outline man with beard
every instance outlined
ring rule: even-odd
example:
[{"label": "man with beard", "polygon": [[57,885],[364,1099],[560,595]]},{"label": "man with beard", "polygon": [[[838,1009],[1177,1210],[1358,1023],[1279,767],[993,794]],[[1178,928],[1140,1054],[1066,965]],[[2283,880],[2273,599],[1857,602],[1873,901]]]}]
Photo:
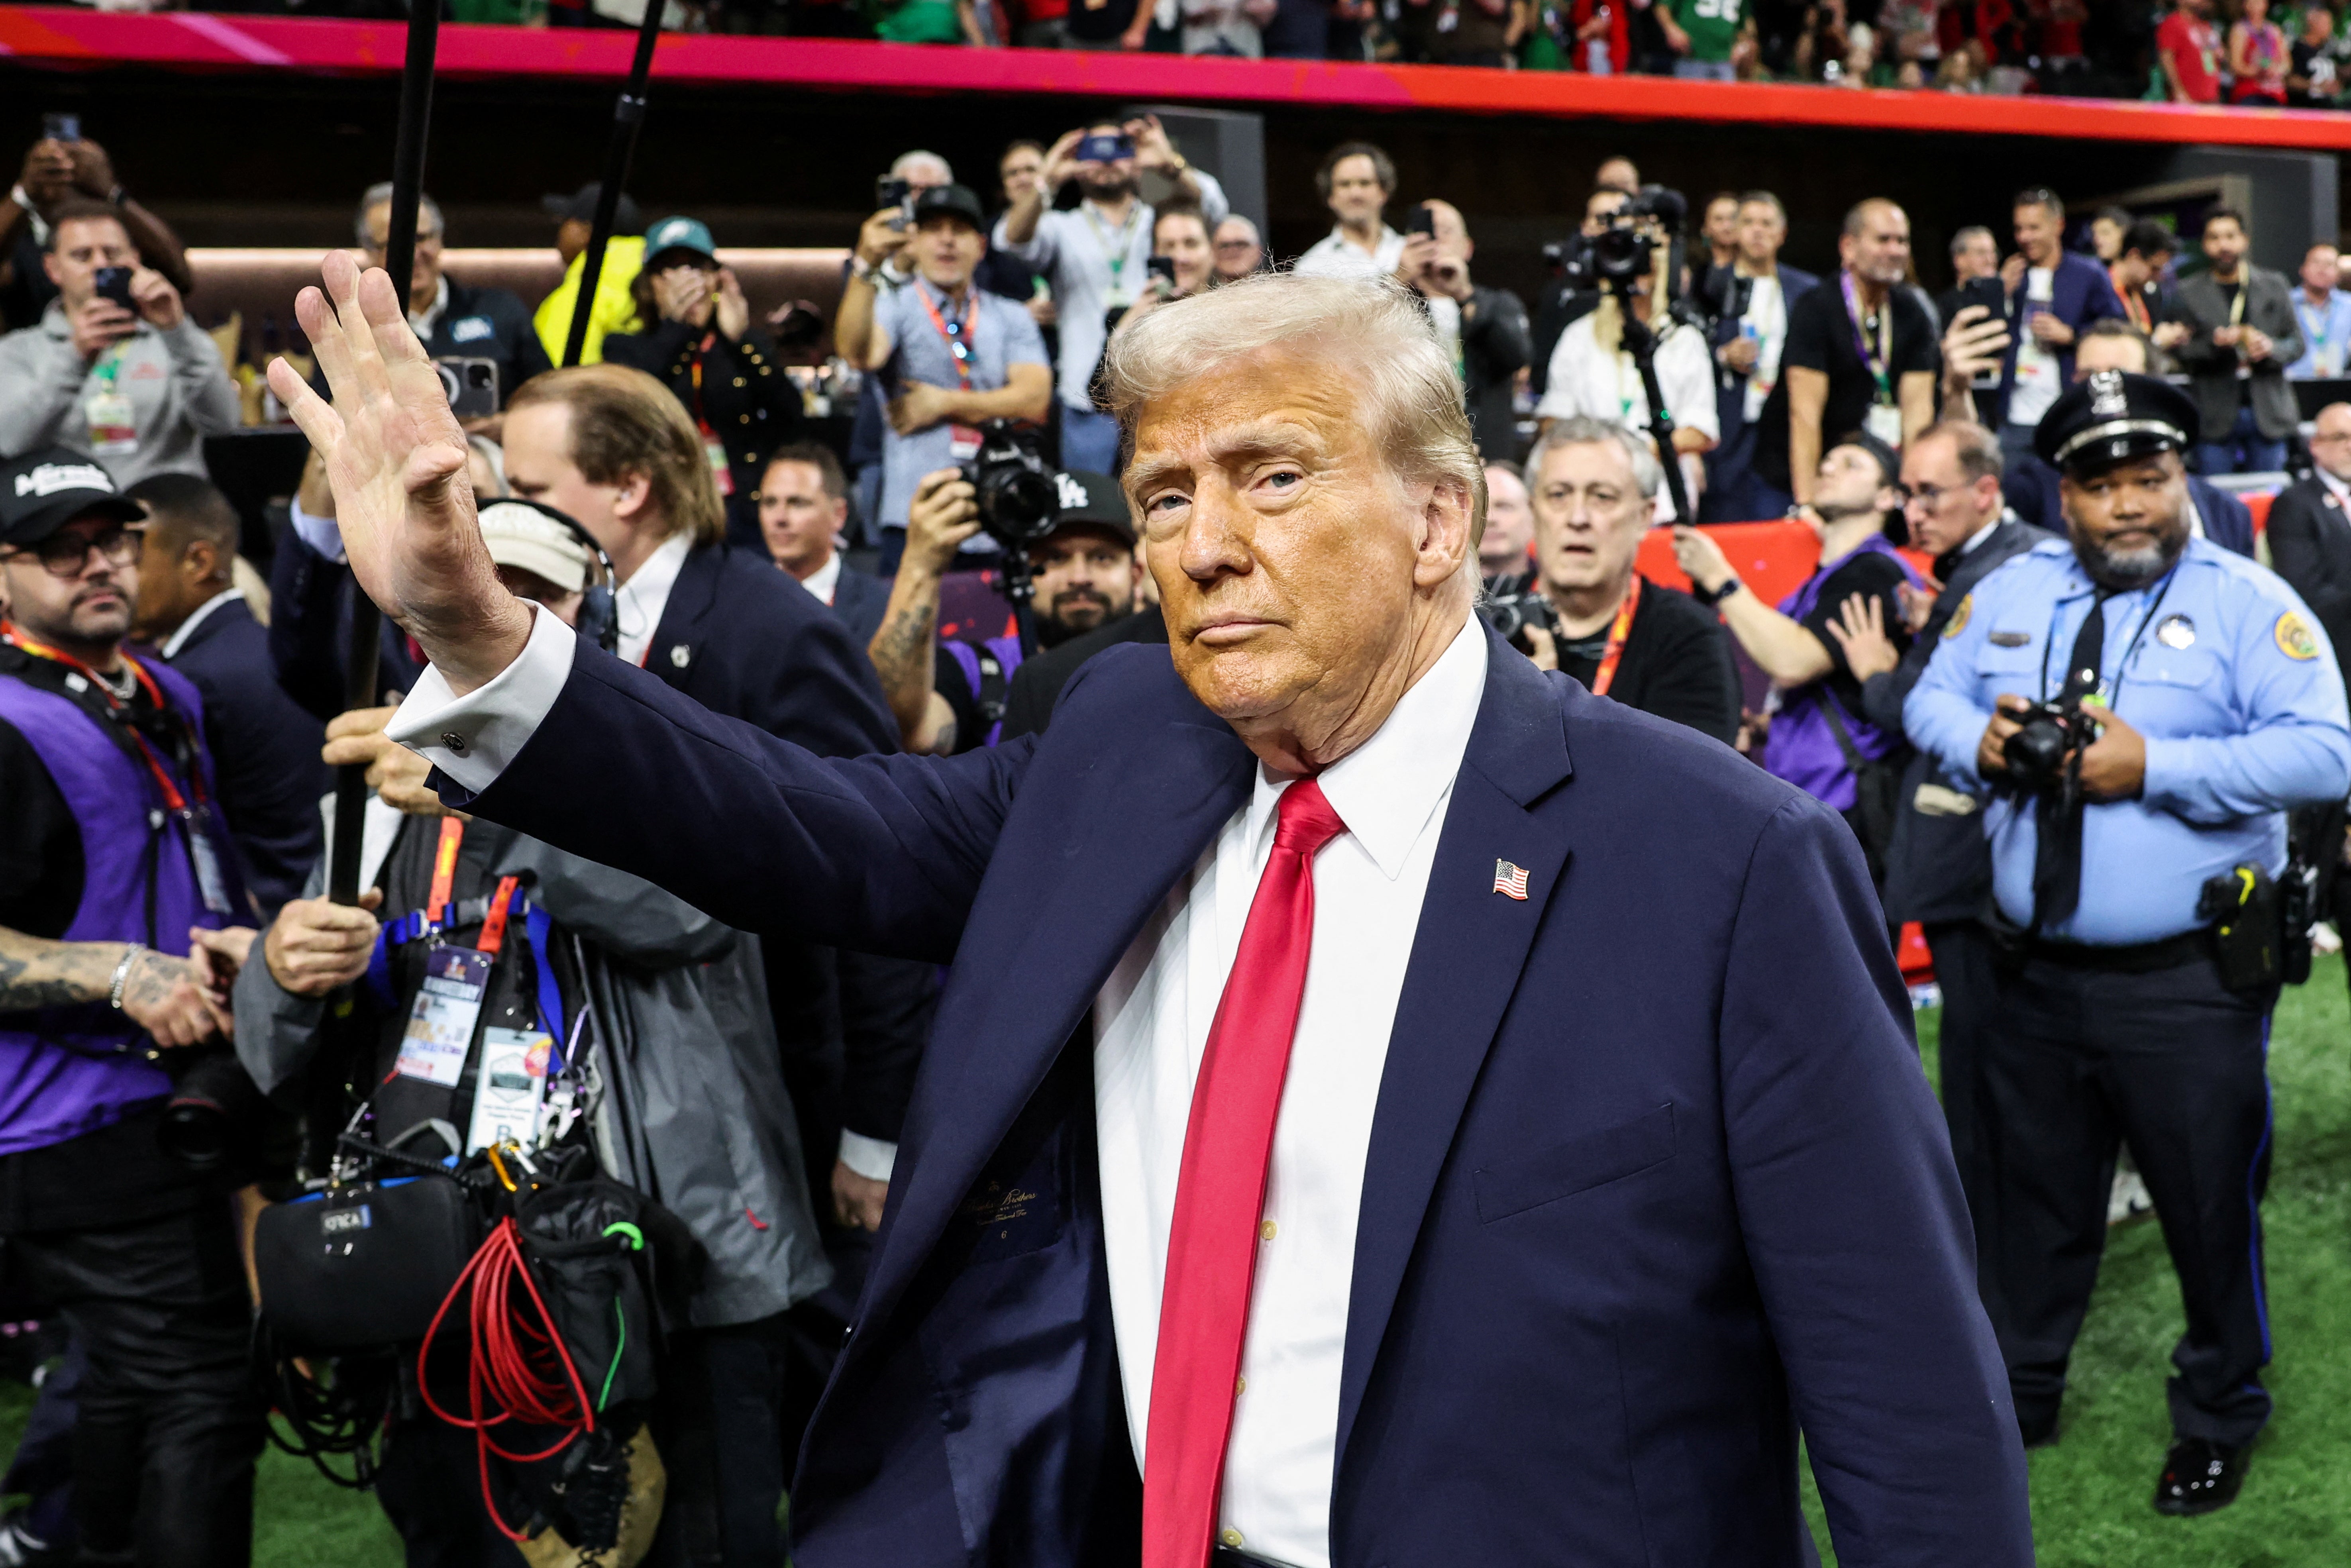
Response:
[{"label": "man with beard", "polygon": [[[946,756],[998,743],[1013,678],[1029,651],[1012,630],[977,644],[954,638],[933,643],[941,576],[961,543],[980,529],[974,486],[956,468],[925,476],[910,506],[908,543],[881,628],[869,649],[909,752]],[[1060,506],[1053,530],[1028,547],[1032,585],[1031,629],[1037,648],[1050,651],[1134,616],[1144,572],[1130,512],[1115,483],[1101,475],[1064,472],[1054,476]],[[1165,641],[1163,626],[1155,636],[1115,639]]]},{"label": "man with beard", "polygon": [[[1061,460],[1069,469],[1111,473],[1118,467],[1116,422],[1096,409],[1092,388],[1113,326],[1148,287],[1155,213],[1138,195],[1138,175],[1154,169],[1170,180],[1176,199],[1197,205],[1211,229],[1227,215],[1229,204],[1215,177],[1194,168],[1175,150],[1155,115],[1124,121],[1103,120],[1061,136],[1046,153],[1043,178],[1019,194],[993,228],[993,246],[1047,277],[1060,313],[1058,389],[1061,408]],[[1083,198],[1073,211],[1050,210],[1061,187],[1075,179]]]},{"label": "man with beard", "polygon": [[[2049,540],[1991,575],[1955,611],[1903,716],[1910,738],[1991,799],[1982,815],[1992,852],[1996,935],[2007,949],[1982,1049],[1980,1117],[1991,1206],[1980,1272],[2026,1444],[2054,1440],[2070,1351],[2095,1282],[2117,1145],[2126,1139],[2155,1203],[2187,1311],[2168,1396],[2175,1434],[2153,1500],[2165,1514],[2205,1513],[2232,1501],[2272,1403],[2259,1378],[2270,1350],[2258,1207],[2267,1177],[2270,1116],[2263,1050],[2285,936],[2272,883],[2286,868],[2288,811],[2341,799],[2351,785],[2351,730],[2335,655],[2294,590],[2266,570],[2189,531],[2181,457],[2199,434],[2196,405],[2168,382],[2103,370],[2060,398],[2036,433],[2040,455],[2059,469],[2070,543]],[[2053,732],[2035,706],[2053,700],[2066,716]]]}]

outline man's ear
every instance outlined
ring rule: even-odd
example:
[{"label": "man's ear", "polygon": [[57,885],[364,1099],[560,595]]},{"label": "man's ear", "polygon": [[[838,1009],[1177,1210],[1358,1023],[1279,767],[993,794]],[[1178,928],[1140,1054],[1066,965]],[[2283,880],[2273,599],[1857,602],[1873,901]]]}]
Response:
[{"label": "man's ear", "polygon": [[58,256],[52,251],[42,253],[42,264],[45,275],[53,286],[61,287],[64,280],[59,275]]},{"label": "man's ear", "polygon": [[1415,578],[1423,588],[1431,588],[1451,577],[1461,562],[1475,556],[1470,536],[1473,498],[1468,485],[1450,478],[1435,481],[1422,505],[1417,550],[1420,560]]},{"label": "man's ear", "polygon": [[651,495],[650,476],[641,472],[632,472],[622,476],[616,487],[618,491],[612,507],[616,516],[633,520],[649,503]]},{"label": "man's ear", "polygon": [[200,583],[211,580],[222,565],[217,549],[210,539],[192,539],[182,552],[179,563],[182,576],[194,582]]}]

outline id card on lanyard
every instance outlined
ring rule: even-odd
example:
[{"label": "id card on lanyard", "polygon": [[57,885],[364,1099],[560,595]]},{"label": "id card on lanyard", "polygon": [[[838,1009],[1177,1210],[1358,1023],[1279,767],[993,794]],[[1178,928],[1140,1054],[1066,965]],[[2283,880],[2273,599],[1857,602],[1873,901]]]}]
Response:
[{"label": "id card on lanyard", "polygon": [[455,864],[465,825],[461,819],[442,819],[426,912],[424,977],[411,1009],[393,1072],[453,1089],[460,1081],[502,940],[516,878],[502,878],[486,914],[477,948],[444,944],[439,937],[450,905]]},{"label": "id card on lanyard", "polygon": [[119,457],[135,454],[140,447],[135,409],[130,397],[119,389],[124,347],[119,343],[108,350],[94,368],[98,387],[84,402],[90,450],[94,455]]},{"label": "id card on lanyard", "polygon": [[1874,319],[1877,329],[1874,344],[1849,271],[1840,271],[1839,281],[1858,358],[1874,382],[1871,402],[1863,423],[1868,434],[1890,446],[1898,448],[1902,440],[1901,413],[1895,396],[1891,366],[1893,298],[1890,292]]},{"label": "id card on lanyard", "polygon": [[[975,390],[971,368],[974,361],[978,297],[977,285],[967,286],[965,308],[959,318],[951,319],[945,316],[931,297],[930,287],[926,282],[916,284],[916,295],[954,361],[961,390],[967,392]],[[950,451],[953,461],[960,465],[977,458],[984,441],[978,428],[959,423],[950,424]]]}]

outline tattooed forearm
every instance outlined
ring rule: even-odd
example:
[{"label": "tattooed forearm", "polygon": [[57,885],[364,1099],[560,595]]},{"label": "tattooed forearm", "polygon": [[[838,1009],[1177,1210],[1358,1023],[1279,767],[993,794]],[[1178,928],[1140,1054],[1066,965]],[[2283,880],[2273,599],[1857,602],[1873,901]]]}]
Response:
[{"label": "tattooed forearm", "polygon": [[936,622],[937,597],[935,580],[922,584],[909,580],[921,575],[903,569],[883,622],[869,644],[869,654],[881,679],[885,698],[899,727],[903,741],[910,741],[921,727],[932,687],[934,630]]},{"label": "tattooed forearm", "polygon": [[108,1000],[113,972],[124,952],[121,943],[68,943],[32,937],[0,926],[0,1013]]}]

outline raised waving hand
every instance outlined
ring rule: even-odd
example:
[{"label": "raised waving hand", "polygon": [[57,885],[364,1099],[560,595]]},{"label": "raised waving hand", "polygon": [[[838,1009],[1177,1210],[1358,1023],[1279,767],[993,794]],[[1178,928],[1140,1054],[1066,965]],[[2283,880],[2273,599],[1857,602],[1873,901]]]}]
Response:
[{"label": "raised waving hand", "polygon": [[435,368],[404,318],[387,274],[380,268],[360,272],[349,255],[330,253],[322,267],[326,289],[304,288],[295,308],[332,393],[331,404],[310,389],[282,359],[271,363],[268,382],[323,461],[347,556],[360,589],[416,641],[459,695],[485,684],[516,658],[529,637],[530,612],[500,584],[481,536],[467,472],[467,447]]}]

